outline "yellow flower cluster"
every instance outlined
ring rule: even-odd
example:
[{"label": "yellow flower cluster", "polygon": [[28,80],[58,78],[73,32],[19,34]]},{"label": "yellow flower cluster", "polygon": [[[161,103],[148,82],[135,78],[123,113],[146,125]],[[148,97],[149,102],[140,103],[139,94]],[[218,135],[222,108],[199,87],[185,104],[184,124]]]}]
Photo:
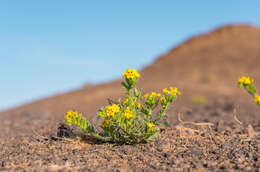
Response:
[{"label": "yellow flower cluster", "polygon": [[114,115],[120,111],[120,107],[118,105],[114,104],[111,106],[106,106],[106,113],[108,117],[114,117]]},{"label": "yellow flower cluster", "polygon": [[128,119],[133,117],[133,114],[129,107],[127,107],[124,112],[124,116]]},{"label": "yellow flower cluster", "polygon": [[161,97],[160,100],[161,102],[165,101],[165,97]]},{"label": "yellow flower cluster", "polygon": [[113,122],[108,120],[109,119],[105,119],[102,123],[101,125],[104,127],[108,127],[111,123],[112,126]]},{"label": "yellow flower cluster", "polygon": [[148,128],[152,128],[156,125],[154,123],[148,123]]},{"label": "yellow flower cluster", "polygon": [[161,94],[160,93],[152,92],[150,96],[147,92],[144,96],[146,98],[150,97],[149,96],[153,98],[156,98],[161,96]]},{"label": "yellow flower cluster", "polygon": [[177,94],[181,95],[181,92],[179,91],[178,90],[175,86],[174,88],[172,87],[171,86],[169,91],[167,88],[162,89],[164,90],[162,91],[166,94],[170,94],[177,95]]},{"label": "yellow flower cluster", "polygon": [[257,94],[254,98],[254,101],[258,104],[260,104],[260,96],[258,95]]},{"label": "yellow flower cluster", "polygon": [[162,96],[161,95],[160,93],[153,92],[152,91],[151,96],[155,98]]},{"label": "yellow flower cluster", "polygon": [[[65,119],[69,120],[70,119],[73,117],[78,117],[79,116],[78,112],[70,110],[66,113],[65,118]],[[81,113],[80,115],[82,116]]]},{"label": "yellow flower cluster", "polygon": [[242,85],[249,85],[253,83],[253,80],[249,77],[242,76],[242,78],[241,76],[238,80],[238,83]]},{"label": "yellow flower cluster", "polygon": [[141,77],[140,76],[140,75],[137,71],[136,69],[127,69],[122,75],[122,76],[127,78],[128,79],[133,79]]}]

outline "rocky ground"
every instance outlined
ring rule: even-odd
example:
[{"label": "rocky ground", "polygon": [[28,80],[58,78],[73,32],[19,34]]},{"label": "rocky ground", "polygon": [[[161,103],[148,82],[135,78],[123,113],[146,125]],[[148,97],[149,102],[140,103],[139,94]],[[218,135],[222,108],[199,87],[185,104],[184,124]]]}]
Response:
[{"label": "rocky ground", "polygon": [[[0,141],[0,171],[184,171],[188,170],[193,171],[230,171],[234,170],[247,171],[258,171],[260,167],[260,136],[257,131],[260,130],[260,123],[240,123],[239,116],[234,116],[232,104],[225,103],[221,104],[214,104],[208,105],[201,105],[193,112],[186,110],[179,120],[168,127],[160,128],[160,136],[149,144],[127,145],[119,145],[111,143],[103,143],[86,138],[81,132],[74,128],[61,123],[52,128],[37,130],[31,130],[31,134],[17,137],[8,137]],[[202,119],[198,121],[195,116],[199,114],[204,114],[208,118],[212,117],[211,120]],[[227,119],[224,122],[223,118]]]}]

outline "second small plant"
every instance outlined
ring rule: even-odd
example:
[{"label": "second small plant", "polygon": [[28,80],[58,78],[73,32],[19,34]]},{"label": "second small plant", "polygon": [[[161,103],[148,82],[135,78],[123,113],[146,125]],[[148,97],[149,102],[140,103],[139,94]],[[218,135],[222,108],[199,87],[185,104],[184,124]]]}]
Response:
[{"label": "second small plant", "polygon": [[254,100],[259,107],[260,105],[260,97],[257,93],[256,88],[253,82],[253,81],[254,80],[249,77],[247,77],[243,76],[239,78],[238,81],[238,86],[245,89],[254,99]]}]

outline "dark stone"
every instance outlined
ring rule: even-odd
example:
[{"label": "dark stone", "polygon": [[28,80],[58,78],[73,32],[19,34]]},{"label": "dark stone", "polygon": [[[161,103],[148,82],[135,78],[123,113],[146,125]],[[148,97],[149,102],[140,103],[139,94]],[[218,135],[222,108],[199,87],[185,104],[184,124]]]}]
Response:
[{"label": "dark stone", "polygon": [[258,155],[254,154],[253,155],[253,159],[254,161],[258,161]]},{"label": "dark stone", "polygon": [[68,125],[64,124],[60,124],[59,128],[58,126],[57,137],[70,137],[68,138],[74,137],[74,133],[73,132],[71,128],[70,130],[70,127]]}]

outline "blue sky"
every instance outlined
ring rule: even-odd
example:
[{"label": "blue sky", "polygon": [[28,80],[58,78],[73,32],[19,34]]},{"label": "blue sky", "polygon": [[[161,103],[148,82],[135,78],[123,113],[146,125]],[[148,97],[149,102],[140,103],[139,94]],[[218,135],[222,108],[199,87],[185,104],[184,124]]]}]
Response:
[{"label": "blue sky", "polygon": [[135,68],[140,69],[144,66],[149,64],[161,54],[192,36],[205,32],[222,25],[236,23],[246,23],[260,25],[260,15],[259,11],[260,1],[256,0],[247,1],[243,0],[196,1],[186,0],[181,1],[165,0],[133,0],[129,1],[115,0],[78,0],[74,1],[64,0],[0,0],[0,110],[25,103],[36,99],[77,88],[88,82],[99,83],[119,78],[121,73],[127,68]]}]

